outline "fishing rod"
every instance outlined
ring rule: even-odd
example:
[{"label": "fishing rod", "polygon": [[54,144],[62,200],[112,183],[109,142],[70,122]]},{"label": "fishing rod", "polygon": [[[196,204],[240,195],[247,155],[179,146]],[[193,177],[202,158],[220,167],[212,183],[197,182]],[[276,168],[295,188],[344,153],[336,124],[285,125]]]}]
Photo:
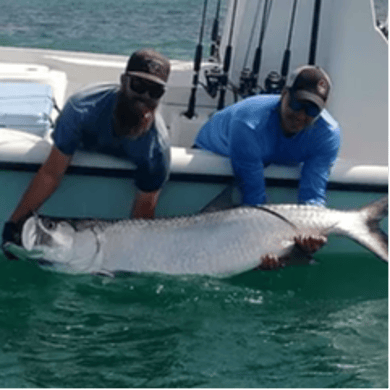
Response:
[{"label": "fishing rod", "polygon": [[252,48],[252,41],[259,16],[260,12],[261,5],[261,1],[258,0],[254,19],[249,37],[244,63],[239,82],[238,92],[240,96],[244,97],[248,96],[252,94],[251,92],[253,88],[253,78],[252,76],[253,72],[247,67],[251,46]]},{"label": "fishing rod", "polygon": [[204,0],[203,10],[202,15],[202,19],[198,42],[195,53],[194,62],[194,74],[192,84],[192,88],[187,111],[183,115],[190,119],[194,117],[195,113],[196,95],[197,89],[199,82],[199,74],[201,66],[202,55],[203,49],[203,39],[205,24],[207,8],[207,4],[208,0]]},{"label": "fishing rod", "polygon": [[232,42],[233,32],[235,21],[238,0],[234,0],[230,30],[228,44],[225,51],[223,70],[223,74],[220,81],[220,94],[217,109],[219,110],[224,108],[225,102],[225,96],[227,87],[228,79],[228,74],[230,67],[232,51]]},{"label": "fishing rod", "polygon": [[[254,34],[259,17],[261,5],[261,0],[260,0],[257,2],[257,6],[255,14],[255,18],[254,18],[250,34],[244,62],[244,68],[247,68],[248,61],[251,47],[252,47],[252,42],[254,35]],[[267,0],[265,0],[266,3]]]},{"label": "fishing rod", "polygon": [[217,61],[219,60],[219,47],[220,41],[219,30],[220,10],[221,4],[221,0],[218,0],[217,4],[216,13],[213,23],[211,38],[210,57],[210,61],[214,60]]},{"label": "fishing rod", "polygon": [[252,69],[254,80],[254,88],[256,88],[259,73],[261,64],[262,54],[263,43],[270,15],[272,4],[272,0],[265,0],[263,12],[262,23],[262,27],[260,33],[259,44],[256,50],[253,65],[253,71]]},{"label": "fishing rod", "polygon": [[281,70],[281,87],[284,87],[289,70],[290,62],[291,50],[290,50],[294,25],[296,11],[297,5],[298,0],[294,0],[292,12],[291,17],[287,43],[286,48],[284,54]]},{"label": "fishing rod", "polygon": [[321,0],[315,0],[313,16],[312,30],[311,35],[310,50],[308,62],[309,65],[315,65],[316,53],[318,38],[319,24],[320,18],[321,4]]},{"label": "fishing rod", "polygon": [[[268,25],[272,4],[272,0],[265,0],[263,10],[262,21],[260,31],[259,42],[255,52],[252,68],[251,74],[245,74],[245,68],[241,76],[240,91],[241,96],[252,95],[257,93],[258,78],[260,70],[262,55],[263,44],[266,30]],[[258,2],[259,6],[260,6],[260,1]],[[257,11],[259,13],[259,7]],[[247,56],[245,62],[245,64],[247,60]]]}]

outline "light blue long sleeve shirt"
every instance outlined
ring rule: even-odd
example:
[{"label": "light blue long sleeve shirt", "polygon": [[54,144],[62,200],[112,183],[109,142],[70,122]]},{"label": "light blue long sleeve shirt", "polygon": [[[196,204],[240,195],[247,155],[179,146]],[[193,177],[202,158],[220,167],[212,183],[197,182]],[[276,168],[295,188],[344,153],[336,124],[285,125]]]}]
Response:
[{"label": "light blue long sleeve shirt", "polygon": [[313,124],[291,137],[286,137],[281,127],[279,114],[280,100],[280,95],[259,95],[242,101],[216,113],[201,129],[195,141],[196,146],[230,158],[235,176],[242,194],[243,203],[252,205],[266,203],[264,168],[270,164],[294,166],[303,163],[298,194],[298,203],[306,203],[324,205],[327,185],[330,170],[336,159],[340,144],[340,126],[325,109]]}]

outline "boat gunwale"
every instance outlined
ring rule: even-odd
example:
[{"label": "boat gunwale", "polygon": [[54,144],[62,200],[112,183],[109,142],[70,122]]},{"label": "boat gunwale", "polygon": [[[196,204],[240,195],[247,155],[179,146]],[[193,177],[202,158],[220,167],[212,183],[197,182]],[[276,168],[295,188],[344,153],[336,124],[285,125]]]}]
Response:
[{"label": "boat gunwale", "polygon": [[[87,167],[71,165],[67,171],[66,175],[95,176],[114,178],[128,178],[133,179],[135,175],[135,169],[101,168],[91,167]],[[178,182],[194,182],[224,184],[234,184],[234,179],[232,175],[214,174],[177,173],[171,172],[169,177],[169,181]],[[354,182],[343,182],[335,180],[329,180],[327,188],[329,190],[355,192],[365,192],[388,193],[388,185],[379,183],[377,184],[370,183],[370,184]],[[37,172],[41,164],[32,163],[0,162],[0,171]],[[294,178],[276,178],[266,177],[266,185],[271,187],[296,188],[300,179]]]}]

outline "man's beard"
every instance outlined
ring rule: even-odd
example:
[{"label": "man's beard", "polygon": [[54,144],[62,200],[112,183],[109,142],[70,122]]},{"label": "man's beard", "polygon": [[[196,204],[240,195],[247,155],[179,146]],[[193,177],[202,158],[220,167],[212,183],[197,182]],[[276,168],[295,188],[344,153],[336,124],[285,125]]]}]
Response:
[{"label": "man's beard", "polygon": [[118,136],[124,136],[134,138],[142,136],[149,130],[151,122],[154,117],[154,111],[157,105],[150,104],[139,98],[135,97],[129,97],[121,91],[119,91],[117,103],[114,111],[115,125],[115,131]]}]

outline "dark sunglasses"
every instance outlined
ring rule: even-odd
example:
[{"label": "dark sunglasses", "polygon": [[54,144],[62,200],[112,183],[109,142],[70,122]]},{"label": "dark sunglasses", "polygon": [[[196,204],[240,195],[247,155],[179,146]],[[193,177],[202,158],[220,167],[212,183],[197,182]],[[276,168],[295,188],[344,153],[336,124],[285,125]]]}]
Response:
[{"label": "dark sunglasses", "polygon": [[127,76],[130,81],[129,85],[132,90],[138,94],[142,95],[146,92],[148,92],[149,96],[153,99],[159,99],[165,92],[165,87],[162,85],[144,80],[142,78],[134,76],[129,76],[130,75]]},{"label": "dark sunglasses", "polygon": [[322,110],[315,104],[310,102],[304,102],[296,100],[291,94],[289,100],[289,105],[290,109],[296,112],[298,112],[302,110],[303,109],[306,115],[312,117],[316,117],[320,114]]}]

